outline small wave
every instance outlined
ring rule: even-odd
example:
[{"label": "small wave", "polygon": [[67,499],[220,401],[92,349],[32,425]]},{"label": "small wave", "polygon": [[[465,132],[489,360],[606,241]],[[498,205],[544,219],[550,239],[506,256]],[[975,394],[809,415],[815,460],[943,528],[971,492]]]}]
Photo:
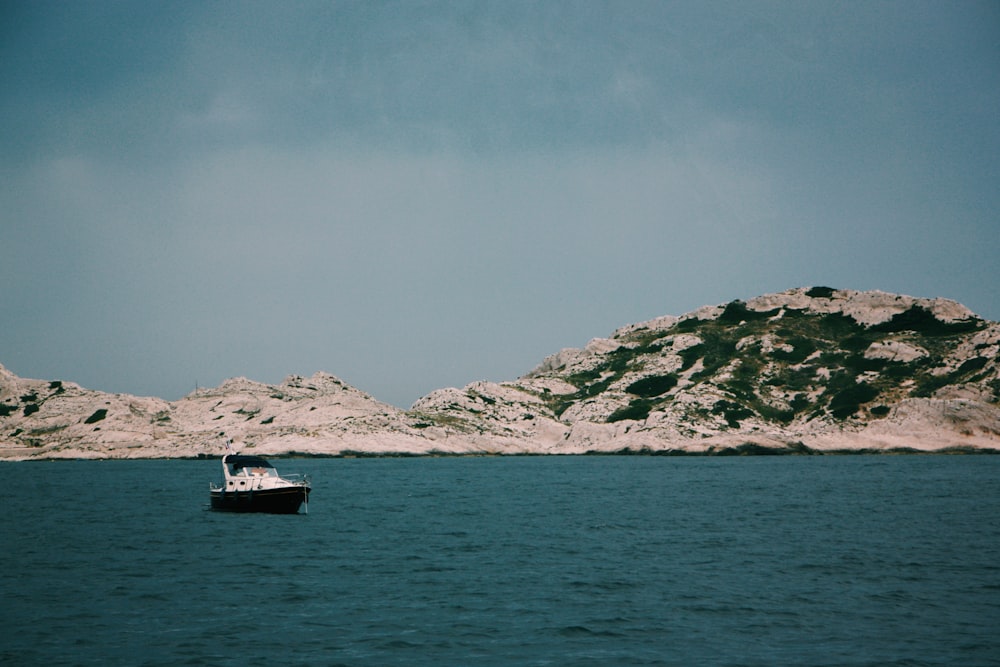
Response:
[{"label": "small wave", "polygon": [[620,637],[624,636],[623,634],[607,630],[593,630],[585,626],[580,625],[564,626],[557,630],[557,634],[564,637]]},{"label": "small wave", "polygon": [[590,590],[609,591],[633,589],[638,586],[638,582],[622,580],[590,581],[575,580],[568,583],[571,588],[584,590],[588,589]]},{"label": "small wave", "polygon": [[421,648],[421,644],[414,643],[399,639],[394,639],[379,645],[379,648],[384,649],[416,649]]},{"label": "small wave", "polygon": [[415,568],[412,572],[419,573],[436,573],[457,571],[458,568],[452,566],[440,565],[429,565],[419,568]]}]

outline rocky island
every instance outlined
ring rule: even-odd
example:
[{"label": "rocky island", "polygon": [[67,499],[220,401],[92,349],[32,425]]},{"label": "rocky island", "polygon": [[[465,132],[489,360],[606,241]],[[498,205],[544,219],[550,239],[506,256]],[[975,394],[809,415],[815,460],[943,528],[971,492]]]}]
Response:
[{"label": "rocky island", "polygon": [[237,440],[243,452],[270,455],[441,455],[634,453],[693,454],[1000,451],[1000,324],[983,319],[955,301],[812,286],[628,325],[579,349],[563,349],[511,382],[481,382],[433,391],[406,411],[384,403],[326,373],[290,377],[277,386],[237,378],[211,389],[199,389],[177,401],[92,391],[68,381],[21,379],[0,366],[0,459],[93,458],[171,458],[221,455],[225,439]]}]

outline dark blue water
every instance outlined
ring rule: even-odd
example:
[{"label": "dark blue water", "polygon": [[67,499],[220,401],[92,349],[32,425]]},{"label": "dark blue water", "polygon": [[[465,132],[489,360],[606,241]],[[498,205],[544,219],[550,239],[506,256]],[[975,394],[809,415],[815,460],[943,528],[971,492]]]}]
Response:
[{"label": "dark blue water", "polygon": [[206,511],[209,481],[217,476],[218,461],[45,462],[0,464],[0,663],[15,665],[856,665],[1000,665],[1000,456],[855,456],[726,458],[600,457],[313,460],[276,461],[279,471],[312,473],[315,488],[307,516],[225,515]]}]

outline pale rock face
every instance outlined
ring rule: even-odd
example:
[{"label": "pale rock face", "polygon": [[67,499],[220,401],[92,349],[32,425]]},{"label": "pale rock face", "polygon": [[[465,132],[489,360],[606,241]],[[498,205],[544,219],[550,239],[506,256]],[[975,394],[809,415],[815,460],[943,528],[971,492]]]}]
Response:
[{"label": "pale rock face", "polygon": [[600,354],[605,354],[620,347],[620,343],[610,339],[602,338],[595,338],[588,343],[584,349],[585,352],[591,355]]},{"label": "pale rock face", "polygon": [[807,295],[811,288],[798,288],[784,292],[756,297],[747,301],[748,310],[765,311],[784,308],[822,313],[841,313],[851,317],[859,323],[869,326],[885,322],[917,305],[926,308],[940,320],[946,322],[962,321],[975,317],[974,313],[962,305],[947,299],[923,299],[877,291],[834,290],[830,297],[811,297]]},{"label": "pale rock face", "polygon": [[582,351],[577,348],[564,348],[563,350],[547,357],[534,369],[524,377],[529,377],[549,373],[562,370],[572,364],[581,357]]},{"label": "pale rock face", "polygon": [[715,305],[713,306],[704,306],[680,318],[680,320],[694,319],[703,320],[714,320],[719,318],[725,310],[724,306],[720,305]]},{"label": "pale rock face", "polygon": [[518,384],[528,390],[541,394],[550,393],[555,395],[572,394],[576,389],[573,385],[566,381],[555,377],[526,377],[519,380]]},{"label": "pale rock face", "polygon": [[927,356],[928,352],[922,348],[898,341],[874,342],[864,353],[865,359],[881,359],[908,363]]},{"label": "pale rock face", "polygon": [[[964,442],[972,446],[995,447],[1000,446],[1000,412],[979,402],[962,399],[943,400],[923,398],[911,398],[904,400],[894,407],[886,419],[871,422],[845,440],[856,448],[886,449],[897,448],[911,448],[930,450],[959,446]],[[831,435],[825,435],[819,442],[831,442]]]},{"label": "pale rock face", "polygon": [[645,330],[654,331],[664,331],[669,329],[677,323],[680,318],[675,316],[662,316],[648,321],[624,326],[618,329],[612,334],[611,338],[616,339],[626,337]]},{"label": "pale rock face", "polygon": [[788,353],[794,352],[794,347],[790,344],[782,342],[777,342],[774,336],[768,334],[758,338],[751,336],[746,337],[737,342],[736,349],[740,351],[752,346],[759,346],[762,353],[767,354],[771,354],[776,351]]},{"label": "pale rock face", "polygon": [[604,422],[609,414],[620,408],[625,402],[622,397],[602,394],[600,396],[585,400],[579,401],[562,413],[562,420],[574,425],[580,422],[588,422],[597,423]]},{"label": "pale rock face", "polygon": [[[232,439],[242,451],[265,453],[299,451],[305,453],[336,453],[344,451],[429,451],[435,444],[417,429],[410,428],[401,411],[348,386],[329,374],[319,373],[311,378],[291,377],[275,387],[241,378],[230,379],[214,389],[200,389],[172,404],[157,398],[143,398],[89,391],[66,382],[50,390],[50,382],[4,378],[0,401],[12,393],[23,395],[34,392],[38,397],[36,412],[16,418],[16,428],[3,434],[9,441],[0,440],[0,458],[48,457],[105,458],[192,456],[224,452],[226,440]],[[10,433],[19,433],[10,442]]]},{"label": "pale rock face", "polygon": [[[981,322],[967,308],[947,299],[922,299],[878,292],[800,288],[748,300],[746,310],[777,313],[755,323],[720,323],[698,335],[700,323],[719,319],[728,305],[706,306],[681,317],[667,316],[617,329],[609,338],[595,338],[582,349],[568,348],[546,358],[532,371],[513,382],[474,382],[463,388],[442,388],[422,397],[407,411],[387,405],[325,373],[289,377],[275,386],[237,377],[174,401],[97,392],[69,382],[21,379],[0,365],[0,459],[174,457],[223,453],[225,440],[233,438],[241,452],[266,454],[509,454],[524,453],[569,454],[631,450],[709,452],[751,444],[764,447],[852,450],[973,448],[1000,449],[1000,324]],[[779,334],[809,314],[843,314],[868,327],[884,323],[917,305],[944,323],[958,322],[967,334],[925,338],[907,331],[874,335],[863,356],[871,363],[847,373],[837,359],[856,358],[839,349],[816,350],[795,365],[783,360],[795,348]],[[859,395],[857,410],[837,419],[830,417],[831,393],[839,393],[841,401]],[[746,332],[729,340],[731,358],[719,359],[718,331]],[[880,368],[909,371],[907,363],[924,374],[891,382]],[[857,388],[882,387],[874,398],[849,392],[844,376]],[[671,328],[684,322],[683,333]],[[840,378],[836,391],[827,387]]]},{"label": "pale rock face", "polygon": [[703,343],[702,339],[696,335],[688,333],[685,333],[674,336],[672,340],[672,348],[675,352],[679,352],[694,347]]},{"label": "pale rock face", "polygon": [[611,339],[597,338],[591,340],[582,350],[577,348],[565,348],[559,352],[546,358],[534,369],[524,377],[530,377],[573,368],[577,366],[596,355],[604,354],[620,346],[621,344]]}]

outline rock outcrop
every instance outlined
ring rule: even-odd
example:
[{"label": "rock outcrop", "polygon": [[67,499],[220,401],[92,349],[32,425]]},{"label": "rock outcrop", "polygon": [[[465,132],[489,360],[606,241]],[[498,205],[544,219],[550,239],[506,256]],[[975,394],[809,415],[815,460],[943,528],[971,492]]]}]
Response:
[{"label": "rock outcrop", "polygon": [[954,301],[819,287],[796,289],[629,325],[580,349],[565,349],[547,358],[525,376],[509,382],[483,382],[431,392],[405,411],[383,403],[323,372],[308,378],[292,376],[279,385],[266,385],[241,378],[195,392],[176,402],[91,391],[69,382],[21,379],[0,367],[0,459],[216,456],[231,437],[242,450],[270,454],[360,455],[403,454],[567,454],[611,452],[716,453],[938,450],[1000,451],[1000,324],[984,320]]},{"label": "rock outcrop", "polygon": [[354,450],[371,453],[429,451],[421,431],[408,427],[404,411],[381,402],[323,372],[308,378],[292,375],[279,385],[267,385],[242,378],[230,379],[214,389],[200,389],[176,402],[86,390],[73,383],[18,379],[0,365],[0,458],[110,458],[187,457],[224,452],[226,440],[233,440],[239,449],[266,454],[340,454]]}]

